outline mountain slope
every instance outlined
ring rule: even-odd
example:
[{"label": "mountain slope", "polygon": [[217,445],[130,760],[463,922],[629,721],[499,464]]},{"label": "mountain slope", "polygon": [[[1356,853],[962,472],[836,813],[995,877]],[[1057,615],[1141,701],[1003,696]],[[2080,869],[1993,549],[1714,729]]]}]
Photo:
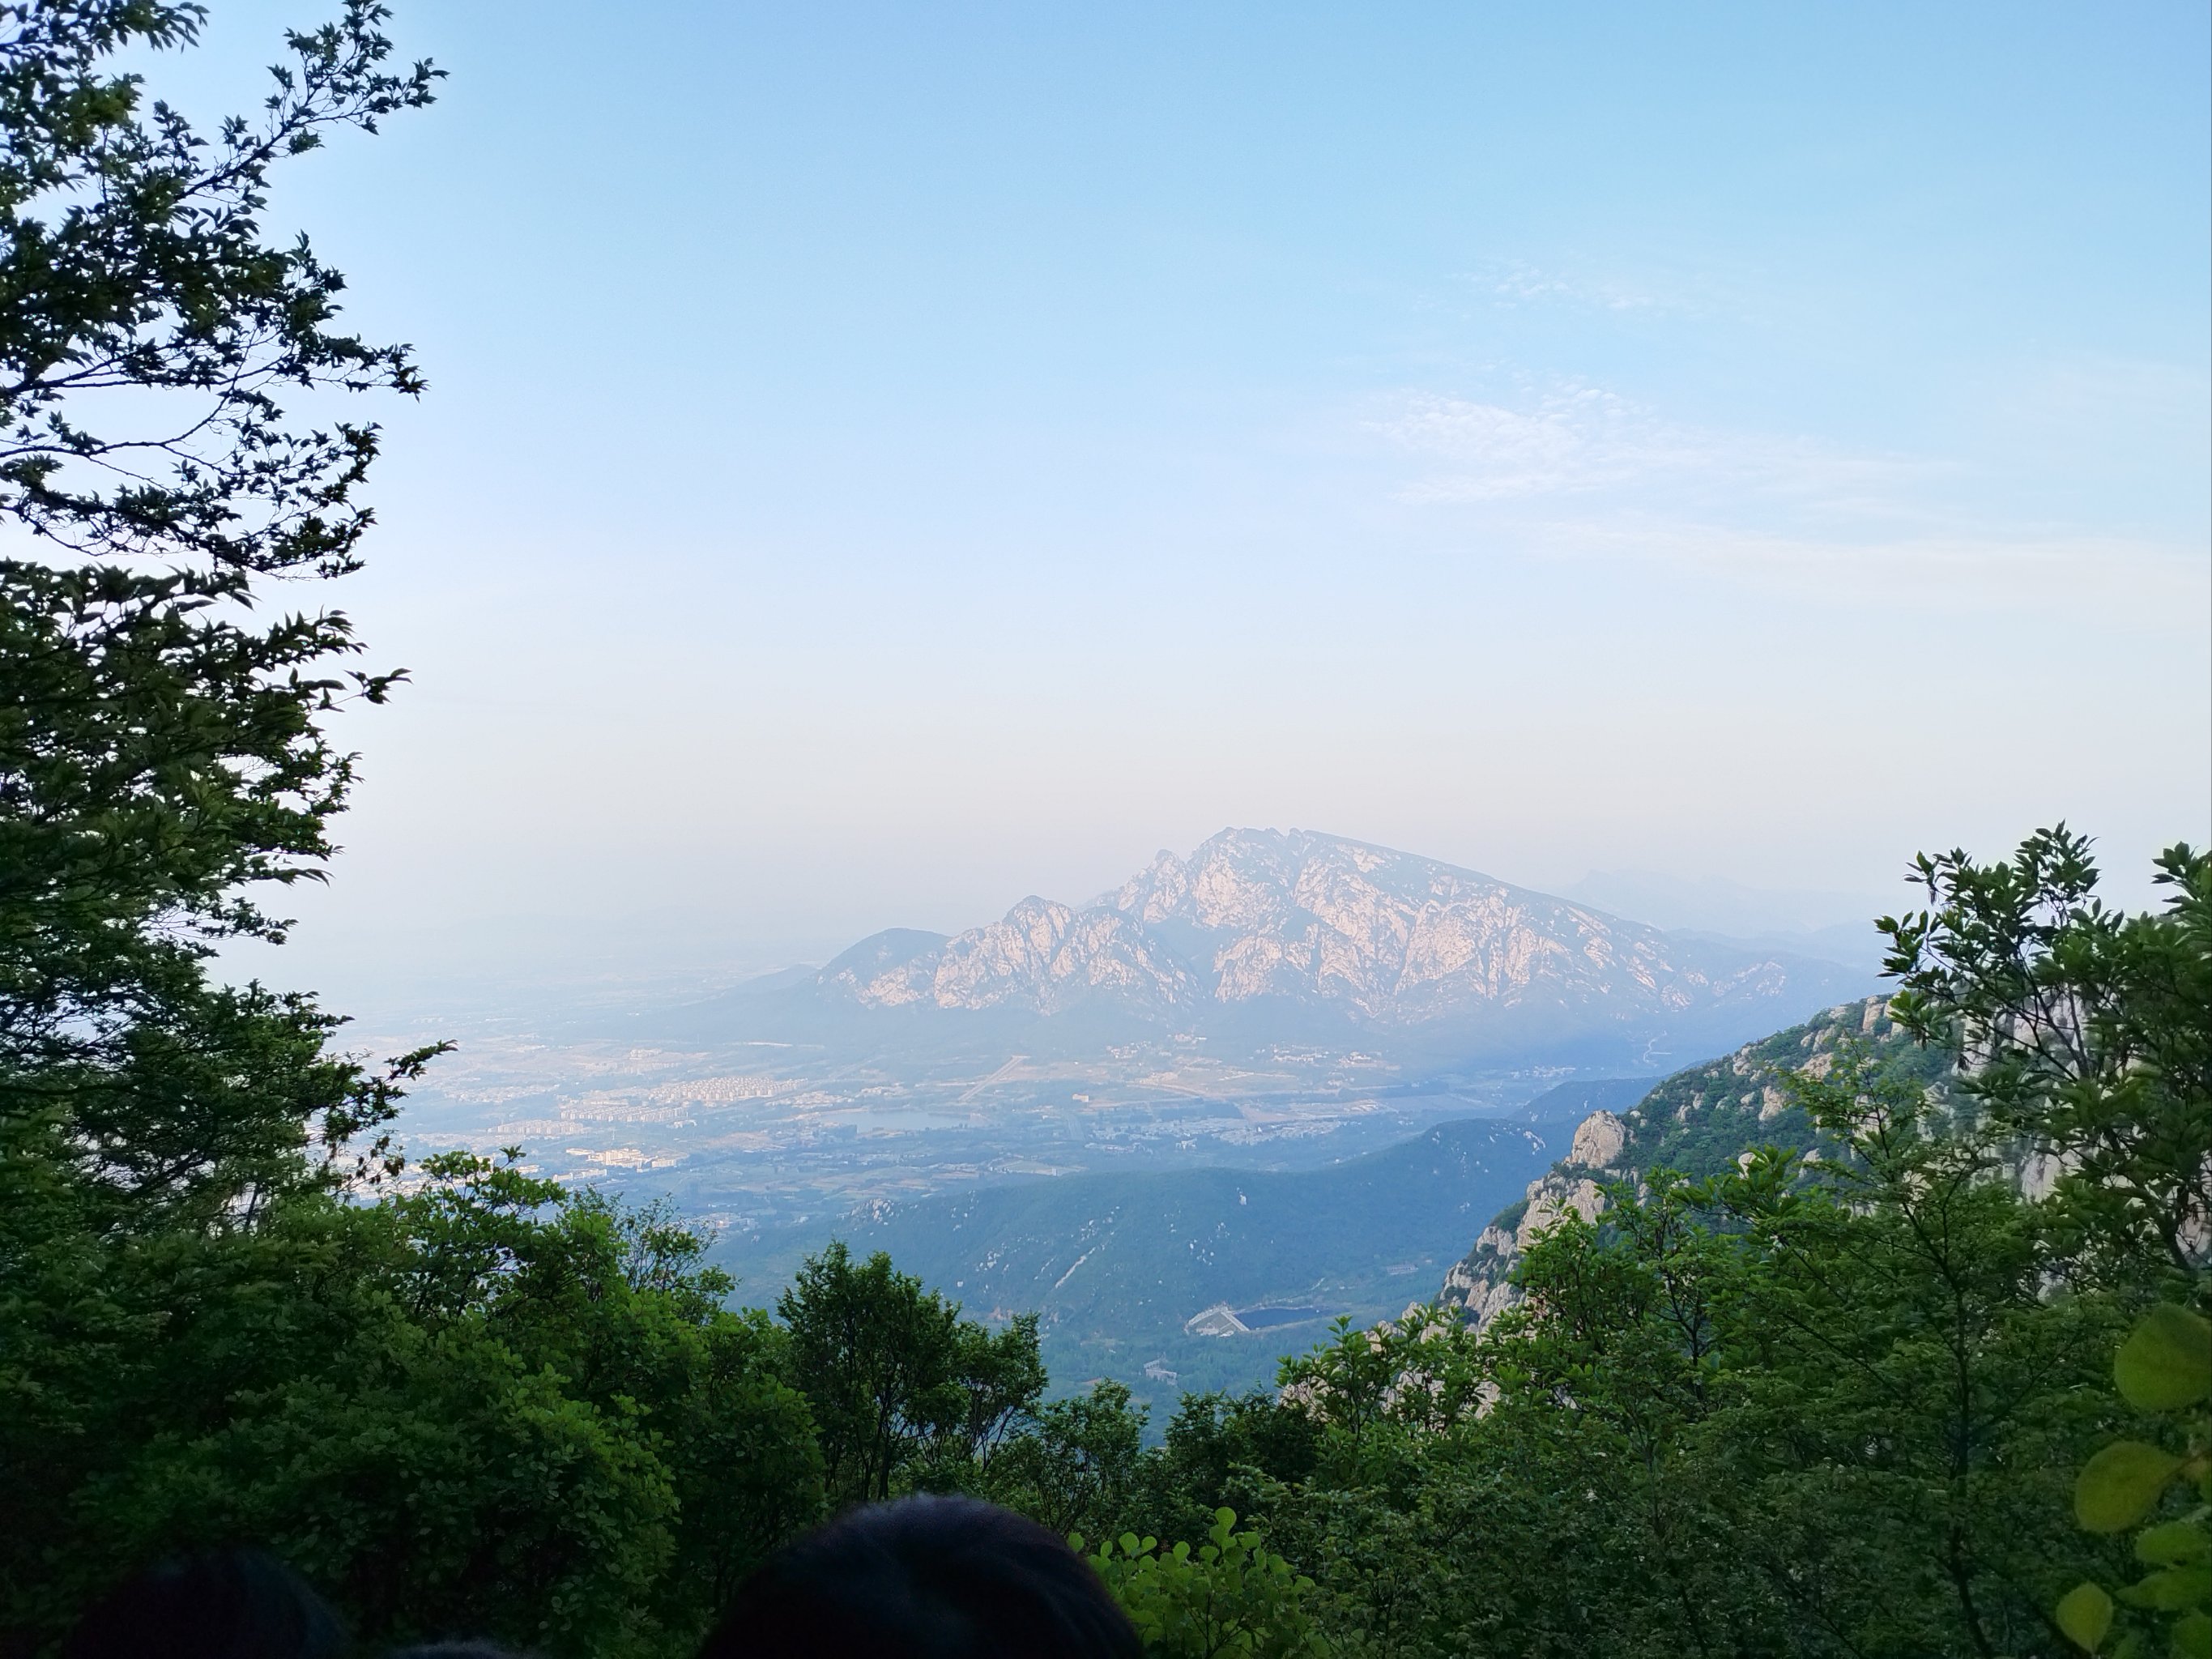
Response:
[{"label": "mountain slope", "polygon": [[1883,1058],[1925,1069],[1931,1079],[1941,1069],[1941,1058],[1921,1050],[1888,1018],[1887,997],[1876,996],[1832,1008],[1817,1018],[1744,1046],[1728,1056],[1674,1073],[1654,1086],[1626,1111],[1595,1110],[1577,1125],[1566,1156],[1527,1188],[1521,1200],[1497,1215],[1443,1280],[1439,1299],[1481,1324],[1517,1298],[1510,1275],[1533,1239],[1569,1211],[1592,1219],[1606,1207],[1602,1185],[1663,1166],[1698,1179],[1722,1173],[1747,1149],[1771,1145],[1802,1150],[1814,1145],[1814,1127],[1782,1086],[1790,1073],[1824,1073],[1843,1042],[1862,1042]]}]

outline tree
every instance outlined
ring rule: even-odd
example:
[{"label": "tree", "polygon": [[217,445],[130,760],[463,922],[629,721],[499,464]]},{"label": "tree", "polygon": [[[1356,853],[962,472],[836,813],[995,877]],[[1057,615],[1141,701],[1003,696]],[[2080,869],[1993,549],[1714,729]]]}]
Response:
[{"label": "tree", "polygon": [[[2118,1534],[2149,1515],[2169,1481],[2194,1482],[2211,1495],[2202,1420],[2183,1437],[2163,1425],[2166,1446],[2150,1443],[2157,1414],[2201,1404],[2212,1378],[2212,1328],[2186,1304],[2205,1300],[2212,1249],[2212,856],[2178,844],[2157,859],[2157,880],[2170,894],[2162,911],[2129,916],[2108,909],[2094,895],[2099,875],[2087,839],[2060,826],[2033,836],[2008,863],[1981,865],[1960,852],[1917,861],[1929,908],[1881,925],[1893,940],[1890,967],[1904,981],[1897,1018],[1962,1055],[1961,1092],[2054,1176],[2060,1211],[2074,1230],[2078,1270],[2130,1291],[2160,1295],[2118,1350],[2114,1368],[2121,1401],[2143,1416],[2139,1437],[2107,1443],[2081,1467],[2074,1496],[2081,1523],[2094,1534]],[[2170,1632],[2174,1652],[2212,1652],[2212,1565],[2206,1564],[2201,1505],[2194,1516],[2151,1525],[2136,1538],[2136,1559],[2153,1571],[2119,1594],[2130,1607],[2179,1615]],[[2097,1651],[2114,1625],[2114,1601],[2093,1577],[2057,1601],[2054,1617],[2069,1640]],[[2140,1648],[2140,1627],[2120,1636],[2121,1650]]]},{"label": "tree", "polygon": [[1148,1652],[1169,1659],[1214,1659],[1225,1655],[1249,1655],[1255,1659],[1316,1659],[1331,1650],[1312,1609],[1317,1598],[1315,1582],[1297,1573],[1288,1561],[1266,1549],[1257,1533],[1236,1531],[1236,1513],[1225,1507],[1218,1510],[1195,1549],[1187,1540],[1163,1549],[1157,1539],[1128,1534],[1103,1543],[1091,1559],[1136,1626]]},{"label": "tree", "polygon": [[2136,1272],[2155,1255],[2185,1280],[2212,1260],[2212,856],[2178,844],[2157,859],[2157,881],[2171,893],[2164,911],[2129,915],[2108,908],[2094,896],[2099,877],[2087,839],[2061,826],[2031,836],[2011,861],[1980,865],[1963,852],[1918,858],[1914,867],[1930,899],[1928,908],[1879,924],[1893,942],[1887,969],[1901,981],[1892,1016],[1923,1040],[1961,1057],[1960,1092],[1988,1113],[1993,1130],[2017,1136],[2055,1167],[2073,1213],[2108,1261]]},{"label": "tree", "polygon": [[2113,1413],[2095,1389],[2096,1360],[2124,1314],[2111,1297],[2063,1279],[2069,1224],[2061,1201],[2024,1197],[2003,1139],[1994,1139],[1970,1102],[1850,1064],[1796,1086],[1839,1150],[1808,1175],[1790,1158],[1770,1156],[1716,1194],[1745,1231],[1752,1263],[1731,1317],[1729,1369],[1742,1380],[1743,1401],[1724,1428],[1750,1490],[1741,1514],[1750,1553],[1798,1620],[1863,1650],[2008,1654],[2051,1650],[2047,1604],[2081,1559],[2062,1510],[2069,1455],[2109,1429]]},{"label": "tree", "polygon": [[896,1270],[884,1252],[856,1264],[841,1240],[806,1262],[776,1307],[790,1334],[793,1377],[811,1403],[819,1431],[828,1489],[836,1505],[881,1500],[915,1481],[963,1486],[972,1480],[1010,1431],[1035,1407],[1046,1384],[1033,1316],[1019,1316],[998,1333],[960,1317],[960,1309]]},{"label": "tree", "polygon": [[1252,1518],[1268,1510],[1268,1498],[1300,1489],[1315,1474],[1323,1430],[1305,1410],[1284,1405],[1275,1391],[1256,1390],[1239,1396],[1214,1392],[1184,1395],[1165,1428],[1162,1444],[1148,1453],[1139,1473],[1135,1513],[1146,1518],[1144,1529],[1174,1540],[1200,1537],[1224,1506]]},{"label": "tree", "polygon": [[0,1630],[22,1641],[64,1627],[89,1595],[149,1553],[247,1537],[276,1548],[333,1597],[367,1639],[389,1641],[457,1634],[495,1636],[554,1655],[690,1652],[748,1566],[822,1511],[820,1464],[805,1399],[787,1382],[785,1334],[763,1316],[726,1310],[726,1278],[700,1265],[702,1242],[655,1217],[530,1177],[512,1164],[456,1153],[428,1161],[418,1189],[368,1206],[301,1194],[278,1204],[252,1230],[143,1237],[107,1258],[112,1330],[83,1331],[64,1350],[69,1418],[43,1413],[44,1443],[9,1437],[10,1464],[31,1486],[0,1492]]},{"label": "tree", "polygon": [[325,27],[294,34],[258,119],[229,119],[209,139],[109,64],[120,52],[191,46],[202,9],[160,0],[63,0],[7,7],[0,21],[0,515],[32,544],[0,562],[0,1106],[9,1162],[64,1160],[110,1198],[109,1223],[144,1224],[171,1203],[216,1212],[301,1176],[297,1154],[312,1143],[334,1172],[355,1137],[389,1115],[395,1083],[325,1053],[335,1021],[305,998],[210,986],[202,964],[215,939],[283,934],[249,889],[319,878],[353,772],[321,725],[343,698],[383,699],[396,676],[337,671],[358,645],[337,611],[252,619],[265,578],[343,574],[372,517],[356,495],[379,445],[373,424],[301,422],[283,401],[294,392],[421,389],[405,347],[372,345],[336,327],[342,280],[301,240],[272,244],[259,223],[271,169],[342,130],[430,101],[436,70],[390,71],[382,6],[353,0]]},{"label": "tree", "polygon": [[1048,1402],[1037,1408],[1027,1427],[1007,1438],[991,1462],[983,1490],[992,1499],[1024,1512],[1057,1533],[1111,1536],[1129,1514],[1142,1468],[1146,1408],[1133,1405],[1127,1385],[1101,1379],[1085,1394]]},{"label": "tree", "polygon": [[382,698],[393,677],[336,672],[356,646],[339,613],[254,617],[262,580],[345,571],[370,518],[354,496],[378,447],[374,427],[295,421],[284,398],[319,389],[417,391],[421,383],[404,348],[371,346],[335,326],[342,280],[304,242],[271,243],[259,226],[271,169],[340,130],[429,101],[435,70],[389,71],[381,8],[353,0],[329,26],[288,37],[291,54],[259,116],[201,137],[115,60],[191,45],[202,9],[161,0],[39,0],[0,8],[0,1525],[9,1587],[56,1539],[54,1496],[118,1431],[113,1376],[165,1351],[174,1311],[131,1292],[162,1263],[205,1262],[210,1238],[240,1241],[224,1271],[246,1262],[279,1195],[383,1171],[386,1149],[371,1138],[422,1054],[374,1075],[326,1048],[337,1022],[303,997],[211,984],[204,961],[216,939],[283,933],[248,890],[317,877],[352,770],[320,726],[342,697]]},{"label": "tree", "polygon": [[275,582],[330,580],[355,568],[372,514],[359,495],[380,442],[373,423],[299,418],[337,393],[421,390],[408,349],[368,343],[339,327],[340,278],[303,240],[272,241],[261,226],[274,172],[339,131],[429,102],[437,71],[391,69],[381,4],[348,0],[327,25],[294,34],[260,113],[201,135],[117,64],[192,46],[202,8],[166,0],[32,0],[0,8],[0,1649],[36,1650],[92,1593],[154,1552],[253,1537],[284,1551],[373,1637],[497,1633],[556,1654],[688,1650],[738,1571],[820,1510],[819,1472],[804,1399],[781,1380],[783,1334],[721,1307],[729,1287],[682,1228],[466,1156],[431,1160],[411,1190],[370,1200],[400,1164],[380,1132],[429,1049],[374,1073],[331,1047],[340,1022],[306,997],[212,981],[207,957],[224,938],[283,939],[264,894],[323,874],[355,763],[331,741],[327,718],[345,700],[382,701],[398,676],[349,669],[359,646],[341,611],[270,608]]},{"label": "tree", "polygon": [[1473,1334],[1451,1310],[1431,1304],[1410,1308],[1401,1317],[1359,1330],[1344,1317],[1334,1322],[1330,1340],[1305,1355],[1285,1359],[1279,1370],[1279,1400],[1357,1443],[1370,1430],[1390,1425],[1437,1429],[1471,1416],[1479,1403],[1484,1377],[1474,1364]]}]

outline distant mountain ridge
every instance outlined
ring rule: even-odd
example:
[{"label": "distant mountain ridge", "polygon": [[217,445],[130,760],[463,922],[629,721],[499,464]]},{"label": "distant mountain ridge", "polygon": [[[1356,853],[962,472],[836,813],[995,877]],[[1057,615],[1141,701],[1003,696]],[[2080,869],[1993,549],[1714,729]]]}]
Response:
[{"label": "distant mountain ridge", "polygon": [[895,928],[864,939],[824,967],[805,993],[821,1007],[863,1015],[1017,1016],[1045,1022],[1081,1013],[1085,1024],[1229,1031],[1279,1041],[1313,1041],[1317,1028],[1433,1037],[1446,1048],[1500,1049],[1595,1040],[1632,1048],[1664,1033],[1688,1042],[1729,1042],[1866,988],[1839,964],[1681,937],[1437,860],[1314,831],[1224,830],[1184,858],[1166,851],[1120,887],[1079,908],[1031,896],[996,921],[951,936]]}]

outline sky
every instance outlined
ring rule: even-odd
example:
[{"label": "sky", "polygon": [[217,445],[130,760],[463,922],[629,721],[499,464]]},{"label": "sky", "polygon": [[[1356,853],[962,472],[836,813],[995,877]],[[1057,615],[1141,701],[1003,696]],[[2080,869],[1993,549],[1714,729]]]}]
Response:
[{"label": "sky", "polygon": [[[2122,898],[2142,903],[2154,848],[2212,836],[2211,13],[2197,0],[2130,4],[1023,7],[398,0],[394,38],[450,71],[437,106],[293,166],[271,207],[349,274],[353,320],[418,349],[430,392],[386,408],[370,568],[336,595],[408,690],[343,724],[363,775],[329,891],[307,896],[279,977],[354,997],[533,975],[732,970],[824,956],[878,927],[969,927],[1031,892],[1079,901],[1229,824],[1303,826],[1395,846],[1553,890],[1602,871],[1878,902],[1918,848],[1998,853],[2061,817],[2099,836]],[[153,71],[195,113],[248,101],[278,32],[313,9],[222,3],[201,51]]]}]

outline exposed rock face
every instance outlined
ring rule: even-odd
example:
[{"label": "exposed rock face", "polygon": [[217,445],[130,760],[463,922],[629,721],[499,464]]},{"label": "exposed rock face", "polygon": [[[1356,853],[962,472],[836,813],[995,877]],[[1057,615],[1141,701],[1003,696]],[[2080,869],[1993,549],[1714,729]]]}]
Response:
[{"label": "exposed rock face", "polygon": [[1601,1184],[1664,1165],[1698,1177],[1739,1162],[1750,1146],[1779,1145],[1810,1151],[1814,1129],[1782,1085],[1786,1073],[1826,1076],[1842,1042],[1856,1039],[1896,1054],[1909,1048],[1910,1040],[1888,1019],[1887,998],[1875,997],[1829,1010],[1820,1018],[1664,1079],[1623,1117],[1601,1110],[1580,1122],[1567,1157],[1528,1187],[1523,1203],[1498,1217],[1446,1275],[1438,1298],[1482,1325],[1519,1298],[1510,1279],[1522,1254],[1539,1236],[1570,1212],[1594,1221],[1607,1204]]},{"label": "exposed rock face", "polygon": [[1120,888],[1081,909],[1031,896],[996,922],[951,938],[904,933],[876,936],[832,963],[817,981],[823,990],[869,1009],[918,1006],[969,1011],[1011,1006],[1050,1015],[1098,998],[1152,1018],[1188,1019],[1266,998],[1330,1009],[1364,1024],[1406,1026],[1487,1009],[1520,1008],[1568,1014],[1582,1024],[1644,1028],[1704,1011],[1803,994],[1784,961],[1688,947],[1658,931],[1435,861],[1321,834],[1224,830],[1184,859],[1166,852]]},{"label": "exposed rock face", "polygon": [[1565,1164],[1600,1170],[1610,1167],[1620,1156],[1626,1144],[1626,1129],[1622,1119],[1612,1112],[1601,1110],[1589,1115],[1578,1125]]},{"label": "exposed rock face", "polygon": [[1437,1298],[1442,1304],[1459,1310],[1479,1329],[1519,1298],[1510,1282],[1510,1273],[1526,1244],[1516,1231],[1494,1224],[1484,1230],[1466,1257],[1448,1271]]}]

